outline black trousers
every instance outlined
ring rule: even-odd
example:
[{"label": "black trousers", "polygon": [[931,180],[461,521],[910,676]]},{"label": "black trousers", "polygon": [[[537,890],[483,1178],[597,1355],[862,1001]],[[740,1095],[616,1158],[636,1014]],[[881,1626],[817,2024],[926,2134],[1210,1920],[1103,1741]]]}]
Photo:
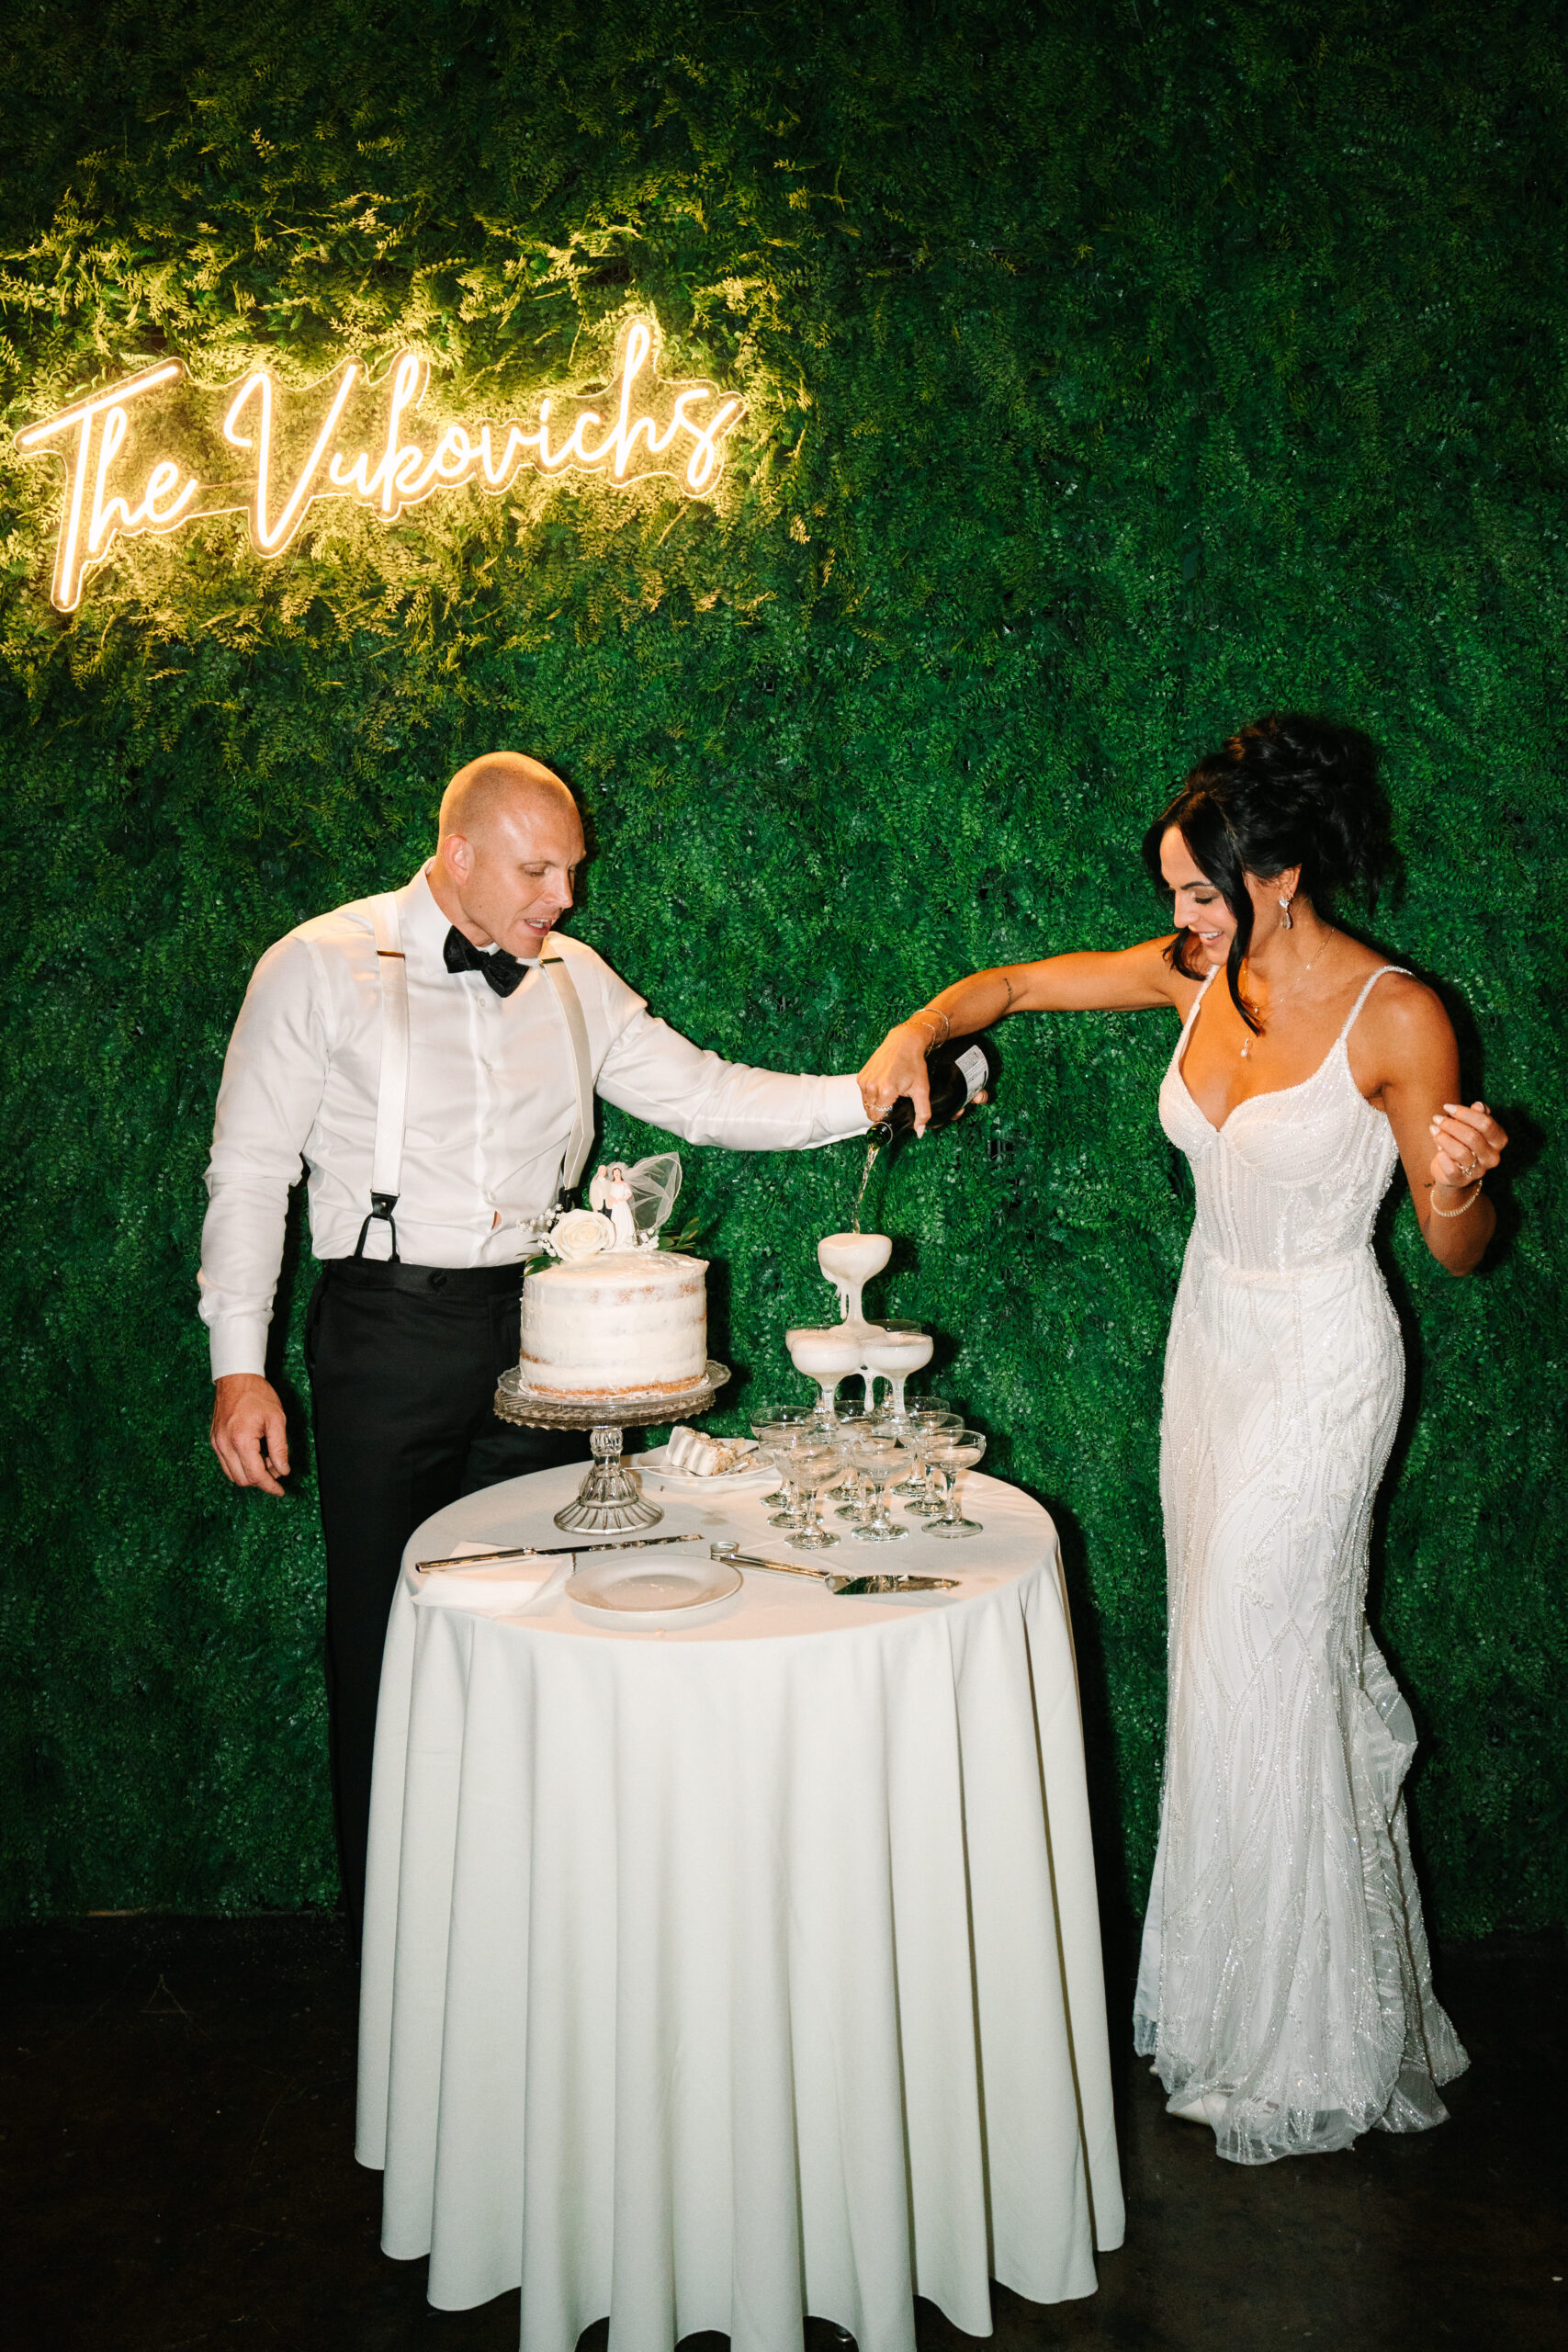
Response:
[{"label": "black trousers", "polygon": [[464,1494],[559,1462],[588,1458],[585,1436],[526,1429],[499,1420],[491,1409],[496,1380],[518,1357],[521,1268],[446,1270],[349,1259],[327,1263],[310,1302],[306,1338],[320,1500],[327,1562],[326,1657],[331,1762],[340,1871],[356,1951],[362,1926],[375,1718],[385,1633],[403,1549],[418,1523]]}]

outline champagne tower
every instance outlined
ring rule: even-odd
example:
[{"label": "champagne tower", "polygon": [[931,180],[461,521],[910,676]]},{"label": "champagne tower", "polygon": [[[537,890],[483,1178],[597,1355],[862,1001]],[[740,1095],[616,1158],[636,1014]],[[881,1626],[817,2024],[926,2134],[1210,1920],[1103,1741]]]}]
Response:
[{"label": "champagne tower", "polygon": [[820,1270],[840,1294],[840,1320],[832,1326],[795,1328],[785,1333],[785,1343],[795,1368],[819,1385],[819,1408],[824,1418],[831,1418],[838,1384],[849,1376],[863,1378],[869,1405],[877,1378],[886,1378],[893,1388],[894,1410],[901,1415],[906,1378],[929,1362],[934,1347],[929,1333],[888,1327],[865,1319],[863,1302],[865,1283],[887,1266],[892,1243],[886,1235],[853,1233],[833,1234],[819,1241],[818,1254]]}]

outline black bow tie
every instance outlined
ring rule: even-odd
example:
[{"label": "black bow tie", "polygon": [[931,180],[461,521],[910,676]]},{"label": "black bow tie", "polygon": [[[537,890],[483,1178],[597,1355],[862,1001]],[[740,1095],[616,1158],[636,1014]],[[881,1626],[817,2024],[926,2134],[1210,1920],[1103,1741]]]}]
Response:
[{"label": "black bow tie", "polygon": [[482,952],[454,926],[449,928],[444,945],[444,961],[448,971],[455,974],[467,969],[480,972],[491,989],[500,997],[506,998],[523,982],[529,967],[501,947]]}]

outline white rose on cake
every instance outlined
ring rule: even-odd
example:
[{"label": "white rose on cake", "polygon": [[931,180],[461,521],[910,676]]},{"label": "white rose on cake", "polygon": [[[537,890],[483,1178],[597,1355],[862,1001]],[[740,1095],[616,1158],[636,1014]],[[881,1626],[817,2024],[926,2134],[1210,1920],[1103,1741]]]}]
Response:
[{"label": "white rose on cake", "polygon": [[556,1219],[546,1237],[546,1246],[553,1255],[566,1263],[581,1262],[611,1250],[615,1235],[610,1218],[593,1210],[570,1210]]}]

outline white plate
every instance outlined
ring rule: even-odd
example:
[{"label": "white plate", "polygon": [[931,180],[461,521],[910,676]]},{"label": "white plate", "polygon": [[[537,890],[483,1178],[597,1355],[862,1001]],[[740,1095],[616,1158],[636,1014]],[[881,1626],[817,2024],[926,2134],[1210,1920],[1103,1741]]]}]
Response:
[{"label": "white plate", "polygon": [[743,1579],[738,1567],[697,1555],[689,1559],[673,1558],[657,1565],[618,1560],[590,1561],[573,1574],[564,1587],[567,1597],[600,1623],[620,1623],[629,1627],[676,1624],[691,1622],[694,1611],[708,1609],[741,1589]]},{"label": "white plate", "polygon": [[739,1467],[728,1472],[704,1476],[668,1464],[668,1444],[663,1444],[626,1458],[631,1467],[653,1472],[667,1485],[690,1493],[745,1491],[764,1487],[776,1480],[777,1472],[770,1466]]}]

